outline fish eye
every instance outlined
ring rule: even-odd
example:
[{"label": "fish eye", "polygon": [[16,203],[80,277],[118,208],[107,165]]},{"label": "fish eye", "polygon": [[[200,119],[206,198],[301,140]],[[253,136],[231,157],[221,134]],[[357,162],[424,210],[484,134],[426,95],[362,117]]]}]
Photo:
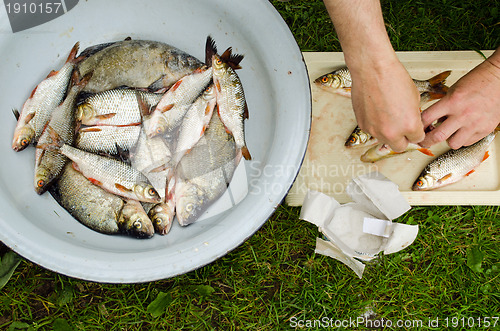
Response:
[{"label": "fish eye", "polygon": [[350,138],[349,141],[351,143],[355,143],[356,142],[356,138],[354,136]]},{"label": "fish eye", "polygon": [[416,183],[416,186],[420,187],[423,186],[423,181],[422,180],[418,180]]},{"label": "fish eye", "polygon": [[43,180],[39,180],[37,181],[37,185],[40,189],[41,188],[45,185],[45,181]]},{"label": "fish eye", "polygon": [[162,220],[161,219],[157,217],[158,218],[154,218],[156,219],[154,220],[156,225],[158,225],[158,226],[162,224]]},{"label": "fish eye", "polygon": [[23,146],[27,146],[29,144],[29,140],[27,138],[23,138],[20,142],[21,145]]},{"label": "fish eye", "polygon": [[150,196],[155,196],[156,194],[156,190],[155,192],[154,188],[149,188],[148,191],[147,191]]},{"label": "fish eye", "polygon": [[154,131],[158,134],[161,134],[163,130],[161,129],[163,128],[159,127]]},{"label": "fish eye", "polygon": [[194,208],[194,205],[191,203],[190,203],[186,205],[185,209],[187,212],[191,212]]},{"label": "fish eye", "polygon": [[326,76],[322,77],[321,81],[324,83],[327,83],[328,82],[328,78],[329,77]]},{"label": "fish eye", "polygon": [[142,227],[141,219],[139,219],[137,220],[133,223],[133,226],[137,229],[143,228]]}]

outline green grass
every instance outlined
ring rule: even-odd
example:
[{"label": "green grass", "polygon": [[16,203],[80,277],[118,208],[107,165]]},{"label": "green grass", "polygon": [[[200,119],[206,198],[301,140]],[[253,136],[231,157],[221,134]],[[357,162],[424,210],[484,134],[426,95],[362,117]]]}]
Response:
[{"label": "green grass", "polygon": [[[348,267],[334,260],[314,253],[315,239],[319,234],[315,226],[298,219],[300,209],[282,205],[259,231],[242,245],[222,258],[198,270],[170,279],[143,284],[125,285],[102,284],[83,281],[56,274],[27,261],[22,262],[7,285],[0,292],[0,329],[18,329],[65,330],[69,327],[76,330],[177,330],[181,329],[212,330],[278,330],[289,329],[291,321],[332,319],[350,321],[367,312],[370,322],[405,320],[410,330],[419,320],[426,326],[429,320],[440,319],[440,327],[456,325],[460,327],[469,317],[480,318],[499,316],[500,298],[500,257],[499,248],[500,208],[493,206],[459,206],[415,207],[398,221],[420,225],[420,231],[416,241],[409,247],[396,254],[384,256],[369,264],[361,281]],[[396,50],[412,50],[425,51],[448,50],[493,49],[499,45],[498,1],[463,1],[458,4],[453,1],[405,1],[383,1],[383,9],[391,39]],[[321,0],[305,1],[294,0],[289,2],[272,1],[290,27],[302,51],[341,51],[338,42]],[[353,329],[365,329],[361,325]]]}]

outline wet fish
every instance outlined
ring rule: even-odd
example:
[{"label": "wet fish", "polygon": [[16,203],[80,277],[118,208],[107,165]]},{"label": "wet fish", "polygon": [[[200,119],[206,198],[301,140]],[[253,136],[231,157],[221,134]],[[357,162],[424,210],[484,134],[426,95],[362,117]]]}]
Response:
[{"label": "wet fish", "polygon": [[94,53],[79,64],[78,68],[82,76],[93,70],[94,74],[85,91],[96,93],[116,88],[121,86],[148,87],[153,91],[169,87],[181,78],[204,65],[199,60],[172,46],[161,42],[142,40],[126,40],[117,42],[100,49],[93,49],[89,54]]},{"label": "wet fish", "polygon": [[176,151],[175,149],[173,164],[177,164],[184,155],[186,153],[196,144],[204,133],[210,121],[216,102],[216,98],[214,86],[210,85],[195,101],[188,110],[182,121],[182,123],[179,129],[179,134],[176,141]]},{"label": "wet fish", "polygon": [[98,153],[112,155],[117,155],[122,151],[130,151],[136,144],[142,129],[141,126],[131,125],[133,126],[94,126],[81,128],[76,135],[75,146],[79,149],[94,153]]},{"label": "wet fish", "polygon": [[213,70],[213,79],[217,92],[217,105],[218,113],[226,129],[235,137],[236,148],[241,149],[242,154],[245,159],[250,160],[251,156],[246,145],[244,130],[244,119],[248,119],[248,109],[245,98],[242,84],[233,67],[241,61],[243,57],[240,55],[235,55],[231,54],[231,48],[227,49],[221,56],[218,55],[215,43],[209,35],[206,44],[206,60],[207,64],[211,63]]},{"label": "wet fish", "polygon": [[194,72],[182,78],[178,81],[165,93],[163,97],[157,105],[150,118],[148,127],[146,127],[146,132],[150,138],[159,135],[165,135],[178,127],[187,111],[196,99],[207,87],[212,79],[213,69],[210,67],[206,68],[198,69]]},{"label": "wet fish", "polygon": [[65,63],[59,71],[53,71],[41,82],[35,87],[30,96],[24,104],[18,118],[11,147],[16,151],[20,151],[27,147],[29,144],[38,140],[45,126],[50,119],[53,110],[62,102],[67,90],[73,70],[78,62],[83,58],[76,58],[79,46],[78,41],[73,47]]},{"label": "wet fish", "polygon": [[53,143],[37,147],[50,150],[55,150],[72,160],[75,168],[94,184],[112,193],[128,199],[132,199],[147,202],[160,202],[161,200],[157,192],[144,175],[126,163],[115,159],[83,151],[64,143],[54,130],[49,125],[48,129],[52,139]]},{"label": "wet fish", "polygon": [[118,220],[118,225],[121,230],[122,228],[124,232],[132,236],[139,238],[151,238],[154,234],[154,229],[153,224],[149,218],[143,207],[139,201],[131,199],[127,199],[121,211],[120,216]]},{"label": "wet fish", "polygon": [[489,155],[487,150],[496,136],[496,132],[493,132],[474,144],[469,146],[465,146],[455,150],[450,150],[437,158],[427,165],[412,186],[412,190],[416,191],[425,190],[430,190],[454,183],[471,174]]},{"label": "wet fish", "polygon": [[83,103],[79,104],[77,112],[77,119],[81,124],[89,126],[102,125],[124,126],[129,125],[140,125],[142,121],[142,109],[139,105],[139,102],[143,102],[147,106],[148,110],[158,104],[163,95],[155,93],[141,91],[133,89],[122,88],[110,90],[95,94],[87,98]]},{"label": "wet fish", "polygon": [[421,147],[417,144],[409,143],[407,147],[404,151],[400,152],[395,152],[391,149],[389,145],[385,144],[379,144],[371,148],[364,153],[360,158],[362,162],[375,162],[387,158],[395,156],[406,153],[412,151],[417,150],[425,154],[430,156],[434,156],[430,149]]},{"label": "wet fish", "polygon": [[[73,84],[62,104],[57,107],[53,112],[49,124],[57,133],[62,139],[72,145],[75,135],[75,115],[74,110],[77,96],[91,78],[91,74],[87,75],[80,80],[76,71],[74,71],[72,80]],[[64,166],[68,161],[65,156],[57,152],[48,150],[36,149],[35,156],[35,170],[34,183],[35,191],[39,194],[44,193],[53,180],[59,176]],[[50,134],[45,130],[40,137],[38,144],[46,144],[50,142]]]},{"label": "wet fish", "polygon": [[[345,143],[345,147],[349,148],[356,147],[369,146],[378,143],[378,140],[370,135],[370,134],[364,131],[357,125],[351,134],[347,139]],[[432,100],[438,99],[444,96],[444,94],[438,94],[433,94],[429,92],[423,92],[420,96],[420,108],[428,102]],[[447,88],[442,90],[445,93],[447,90]]]},{"label": "wet fish", "polygon": [[148,215],[153,224],[156,232],[162,235],[167,234],[170,230],[172,226],[174,218],[174,208],[176,208],[172,205],[172,201],[165,203],[163,202],[155,205],[149,210]]},{"label": "wet fish", "polygon": [[[342,96],[351,97],[351,92],[352,80],[350,72],[347,67],[343,67],[316,78],[314,83],[319,86]],[[445,95],[448,89],[445,83],[446,78],[450,75],[451,71],[445,71],[432,77],[427,80],[422,80],[412,79],[420,94],[427,92],[430,94],[431,100],[439,98]]]},{"label": "wet fish", "polygon": [[140,209],[133,203],[128,202],[126,203],[119,197],[106,191],[99,187],[93,184],[79,172],[74,169],[69,162],[64,168],[60,177],[49,190],[51,194],[57,202],[81,223],[95,231],[106,234],[127,233],[135,237],[144,238],[152,237],[152,226],[150,221],[144,211]]},{"label": "wet fish", "polygon": [[175,185],[174,189],[175,207],[178,222],[183,226],[189,225],[197,220],[207,208],[221,196],[226,190],[228,185],[241,158],[241,150],[237,149],[233,136],[227,133],[223,124],[218,116],[214,114],[204,135],[192,149],[190,152],[183,157],[177,166],[175,172]]}]

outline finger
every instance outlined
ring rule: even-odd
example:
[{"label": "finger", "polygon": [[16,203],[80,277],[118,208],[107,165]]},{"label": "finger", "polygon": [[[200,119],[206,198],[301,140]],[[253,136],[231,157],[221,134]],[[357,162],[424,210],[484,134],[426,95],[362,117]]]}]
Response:
[{"label": "finger", "polygon": [[411,143],[418,143],[425,139],[425,133],[423,129],[423,126],[419,126],[419,128],[407,134],[406,135],[406,139]]},{"label": "finger", "polygon": [[453,149],[457,149],[463,146],[467,146],[471,145],[480,140],[486,136],[484,134],[476,133],[471,133],[470,130],[469,130],[462,128],[458,130],[453,134],[452,134],[448,141],[449,146]]},{"label": "finger", "polygon": [[444,104],[443,100],[440,100],[434,104],[430,106],[421,113],[421,117],[422,121],[424,127],[426,127],[433,123],[435,121],[447,115],[447,108]]},{"label": "finger", "polygon": [[453,120],[453,118],[449,118],[444,121],[439,126],[435,128],[431,131],[427,133],[424,140],[420,142],[420,145],[424,147],[429,147],[433,145],[446,140],[461,127],[458,122]]},{"label": "finger", "polygon": [[404,137],[402,138],[394,141],[388,142],[387,143],[391,148],[394,152],[399,153],[405,151],[408,145],[408,140]]}]

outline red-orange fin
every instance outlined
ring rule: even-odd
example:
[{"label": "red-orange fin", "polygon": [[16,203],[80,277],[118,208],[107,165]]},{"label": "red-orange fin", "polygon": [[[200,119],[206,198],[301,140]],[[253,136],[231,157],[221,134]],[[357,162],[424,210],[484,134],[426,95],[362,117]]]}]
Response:
[{"label": "red-orange fin", "polygon": [[79,172],[81,172],[79,167],[77,163],[76,162],[72,162],[72,165],[73,169]]},{"label": "red-orange fin", "polygon": [[221,92],[221,86],[219,81],[217,80],[215,83],[216,87],[218,92]]},{"label": "red-orange fin", "polygon": [[59,71],[52,70],[47,76],[46,78],[49,78],[56,75],[58,72]]},{"label": "red-orange fin", "polygon": [[244,145],[241,149],[242,154],[245,159],[247,160],[251,160],[251,156],[249,152],[247,147],[245,146]]},{"label": "red-orange fin", "polygon": [[468,176],[474,172],[475,172],[474,168],[473,170],[470,170],[467,174],[466,172],[465,176]]},{"label": "red-orange fin", "polygon": [[451,73],[451,70],[449,70],[440,73],[434,76],[427,80],[431,86],[433,86],[439,84],[444,84],[445,82],[445,81]]},{"label": "red-orange fin", "polygon": [[485,161],[489,156],[489,152],[487,151],[486,151],[481,162]]},{"label": "red-orange fin", "polygon": [[67,62],[75,62],[76,54],[78,53],[79,47],[79,42],[76,42],[74,46],[72,48],[70,52],[66,61]]},{"label": "red-orange fin", "polygon": [[111,118],[115,116],[117,114],[115,113],[108,113],[110,114],[96,115],[95,118],[99,120],[103,120]]},{"label": "red-orange fin", "polygon": [[102,186],[102,182],[94,178],[88,178],[89,181],[93,184],[98,186]]},{"label": "red-orange fin", "polygon": [[424,154],[430,156],[432,156],[433,158],[434,155],[430,149],[426,148],[420,148],[417,150]]},{"label": "red-orange fin", "polygon": [[34,95],[36,91],[38,86],[36,86],[32,91],[29,98],[32,98]]},{"label": "red-orange fin", "polygon": [[174,104],[170,104],[164,107],[159,111],[164,112],[168,111],[174,107]]},{"label": "red-orange fin", "polygon": [[82,132],[99,132],[103,130],[99,127],[95,126],[93,127],[85,127],[80,129],[79,131]]},{"label": "red-orange fin", "polygon": [[151,108],[145,103],[140,94],[136,92],[136,96],[138,105],[140,110],[140,112],[142,115],[143,116],[148,116],[151,112]]},{"label": "red-orange fin", "polygon": [[174,91],[181,85],[182,81],[182,80],[183,79],[179,80],[169,89],[173,91]]},{"label": "red-orange fin", "polygon": [[125,192],[130,192],[131,190],[118,183],[115,183],[115,187],[120,191]]},{"label": "red-orange fin", "polygon": [[442,182],[446,180],[452,176],[452,174],[450,173],[444,176],[437,181]]}]

